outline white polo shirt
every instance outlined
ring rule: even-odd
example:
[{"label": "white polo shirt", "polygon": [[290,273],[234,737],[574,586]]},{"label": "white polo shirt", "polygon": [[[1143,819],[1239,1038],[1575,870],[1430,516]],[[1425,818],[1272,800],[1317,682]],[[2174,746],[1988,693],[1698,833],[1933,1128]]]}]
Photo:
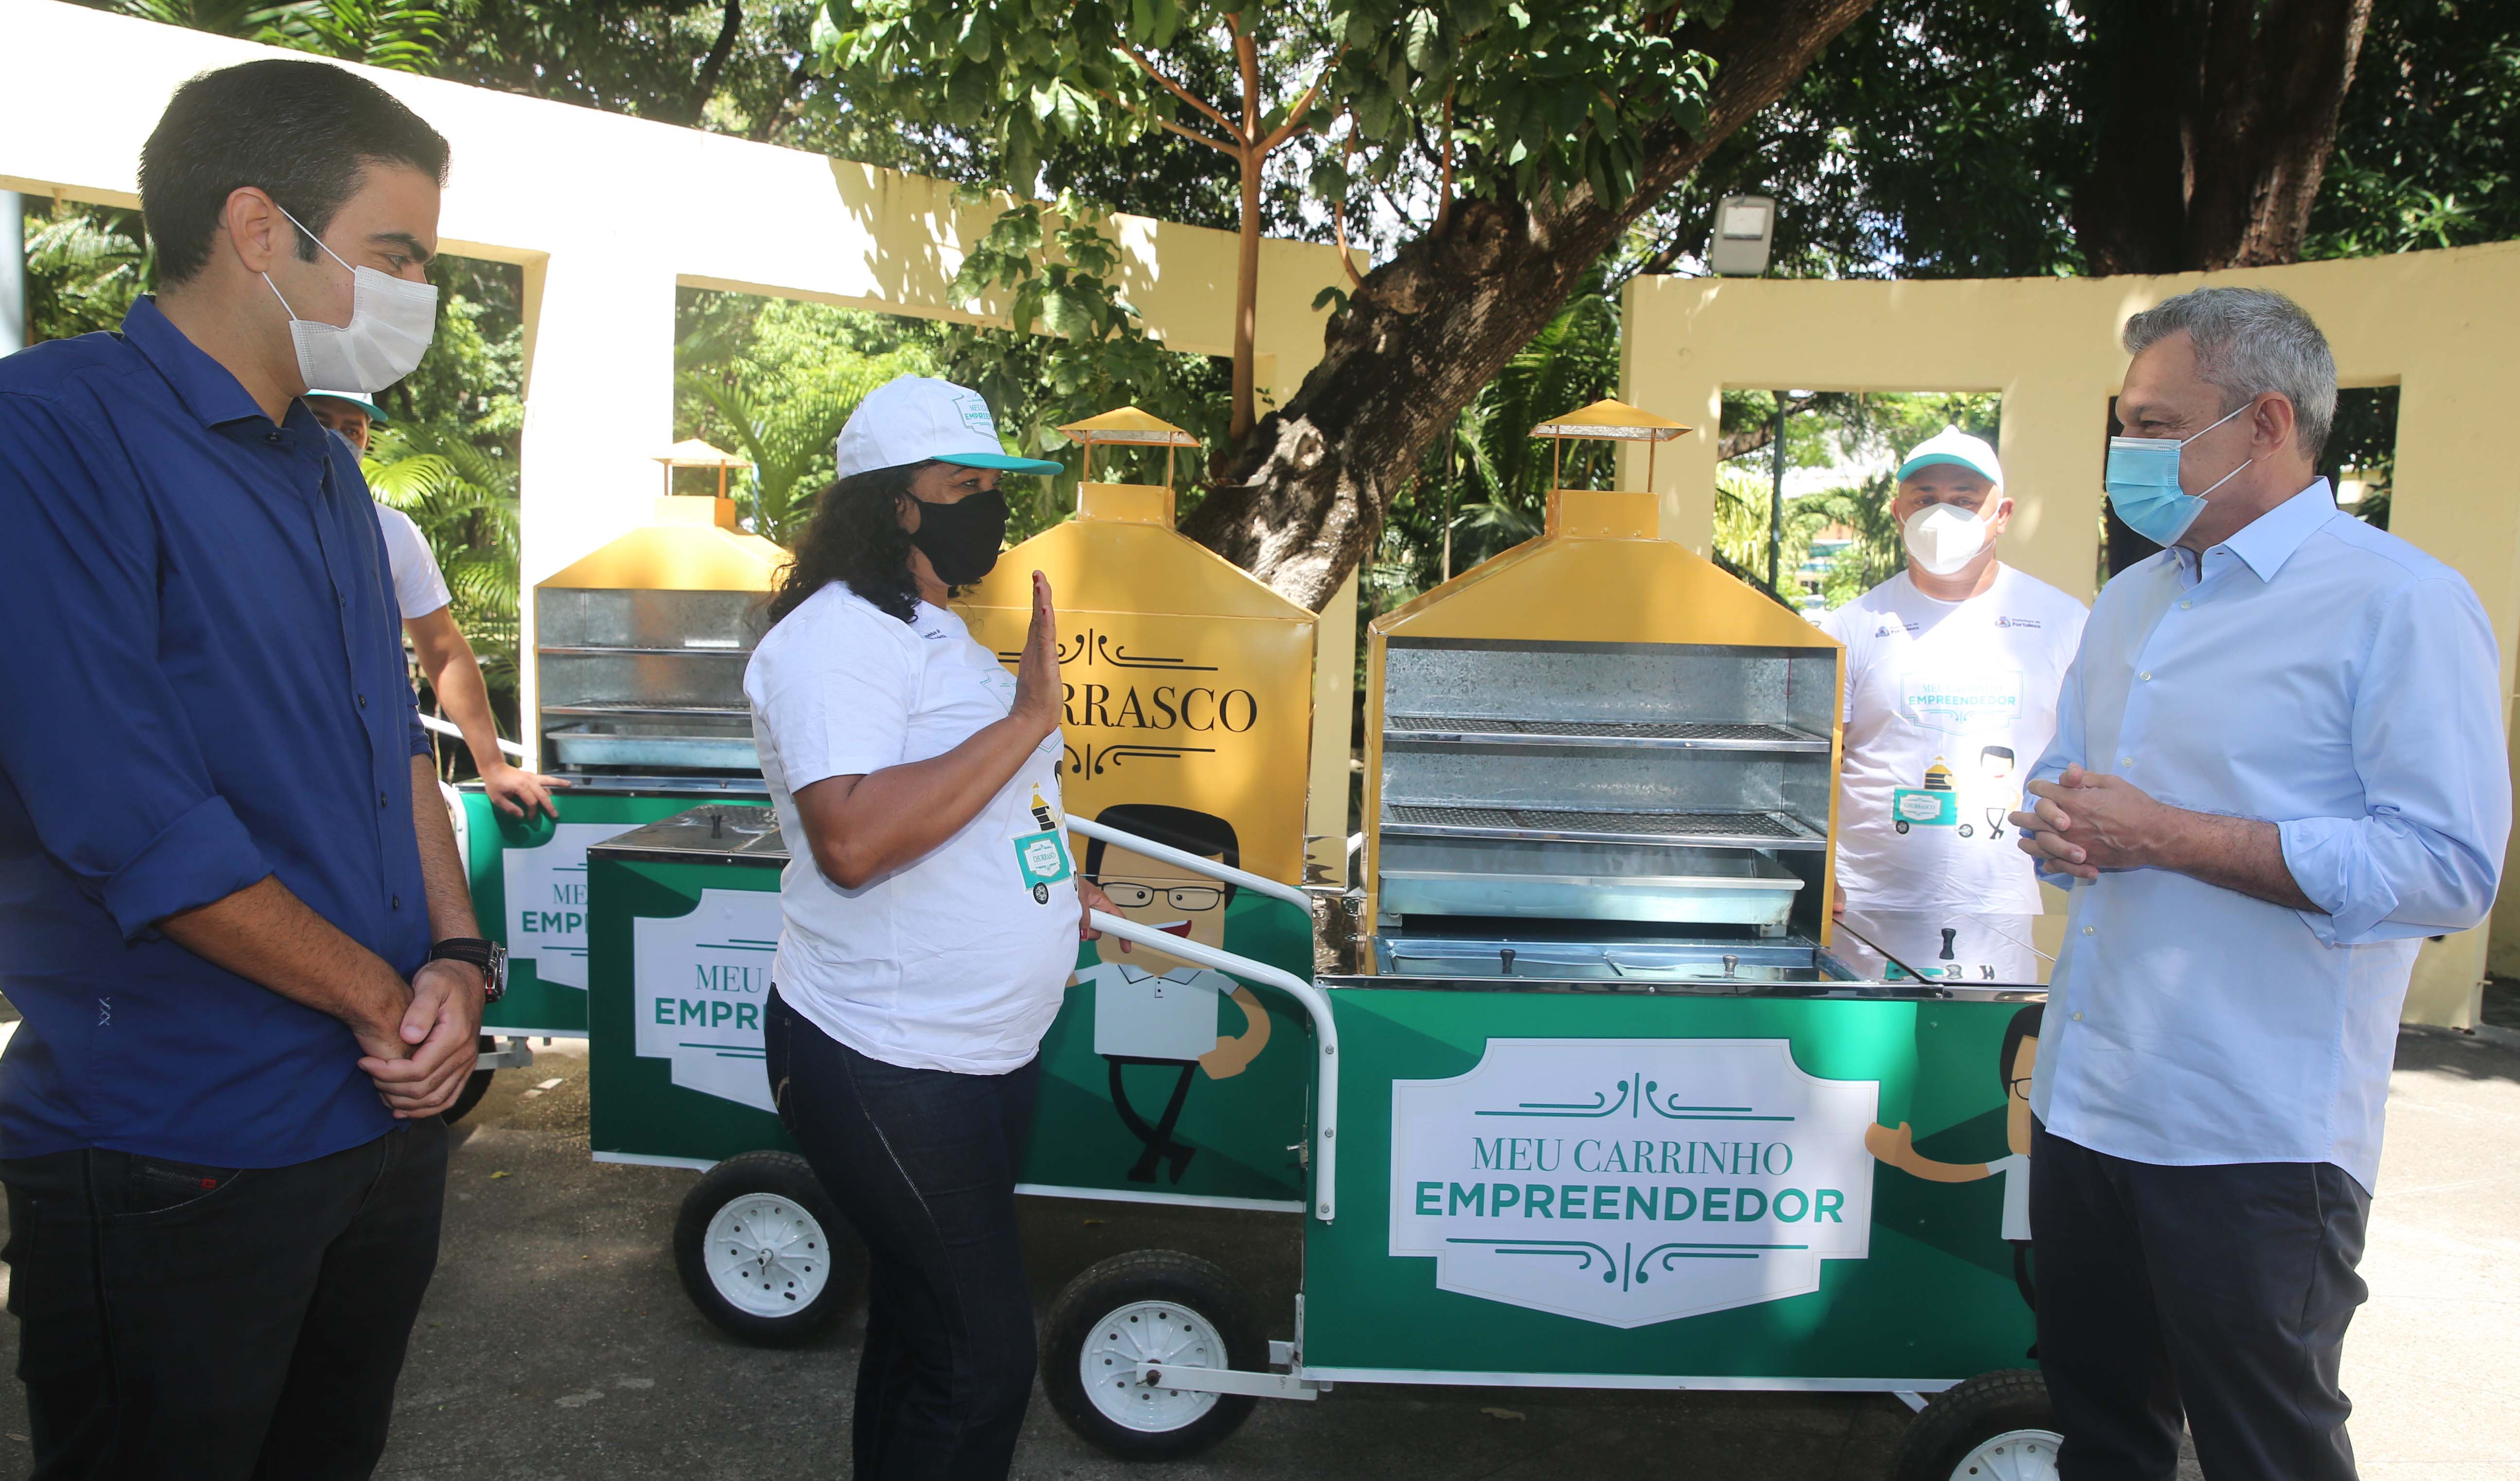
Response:
[{"label": "white polo shirt", "polygon": [[451,605],[451,592],[422,533],[408,515],[378,502],[376,510],[402,620],[428,615]]},{"label": "white polo shirt", "polygon": [[1011,711],[1015,680],[953,613],[922,602],[905,624],[833,581],[787,615],[758,644],[744,674],[762,771],[792,854],[782,884],[783,930],[773,971],[778,994],[796,1012],[852,1050],[896,1065],[977,1074],[1007,1073],[1030,1061],[1058,1008],[1077,954],[1081,910],[1066,850],[1058,783],[1064,740],[1056,729],[972,821],[924,857],[857,890],[842,890],[818,870],[793,799],[795,791],[831,777],[867,774],[942,755]]}]

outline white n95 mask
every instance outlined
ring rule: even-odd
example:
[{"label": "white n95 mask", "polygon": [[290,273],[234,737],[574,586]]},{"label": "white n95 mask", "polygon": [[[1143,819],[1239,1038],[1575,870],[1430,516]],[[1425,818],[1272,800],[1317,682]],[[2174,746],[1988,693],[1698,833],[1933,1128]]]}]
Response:
[{"label": "white n95 mask", "polygon": [[1918,566],[1934,576],[1952,575],[1965,566],[1986,548],[1989,525],[1981,516],[1951,504],[1934,504],[1920,509],[1904,523],[1904,545]]},{"label": "white n95 mask", "polygon": [[354,277],[354,306],[349,324],[342,326],[298,318],[266,273],[261,276],[290,316],[296,360],[308,388],[337,388],[373,393],[389,387],[417,367],[433,337],[437,290],[429,284],[410,282],[369,267],[351,267],[283,207],[278,207],[288,219]]}]

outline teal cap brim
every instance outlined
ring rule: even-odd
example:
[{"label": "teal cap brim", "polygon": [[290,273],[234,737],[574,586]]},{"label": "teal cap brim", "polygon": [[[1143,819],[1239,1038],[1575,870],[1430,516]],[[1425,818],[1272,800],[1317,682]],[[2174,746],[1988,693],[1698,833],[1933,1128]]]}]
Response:
[{"label": "teal cap brim", "polygon": [[336,400],[360,407],[369,417],[372,426],[381,426],[391,425],[392,419],[384,413],[381,407],[366,396],[329,391],[317,389],[306,392],[307,399],[325,399]]},{"label": "teal cap brim", "polygon": [[2001,481],[1994,472],[1961,456],[1944,453],[1930,453],[1912,458],[1899,468],[1896,478],[1903,480],[1924,468],[1939,465],[1951,465],[1964,468],[1999,485]]},{"label": "teal cap brim", "polygon": [[1045,475],[1057,474],[1065,471],[1063,465],[1053,461],[1023,458],[998,454],[970,453],[967,454],[939,454],[934,461],[968,467],[996,470],[1004,471]]}]

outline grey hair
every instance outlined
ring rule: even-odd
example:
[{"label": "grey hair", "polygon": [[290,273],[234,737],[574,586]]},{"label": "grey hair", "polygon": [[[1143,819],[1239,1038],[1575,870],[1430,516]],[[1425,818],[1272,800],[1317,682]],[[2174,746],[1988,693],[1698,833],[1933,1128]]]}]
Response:
[{"label": "grey hair", "polygon": [[2227,394],[2228,412],[2268,392],[2286,396],[2295,410],[2297,446],[2316,463],[2332,426],[2337,392],[2335,363],[2323,334],[2304,309],[2282,293],[2261,289],[2208,286],[2178,295],[2133,317],[2125,328],[2122,343],[2134,355],[2183,330],[2193,341],[2200,376]]}]

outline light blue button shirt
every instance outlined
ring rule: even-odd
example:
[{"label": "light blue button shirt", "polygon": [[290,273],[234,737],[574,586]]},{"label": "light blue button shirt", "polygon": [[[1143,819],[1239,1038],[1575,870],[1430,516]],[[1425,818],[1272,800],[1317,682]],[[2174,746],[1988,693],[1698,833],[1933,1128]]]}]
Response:
[{"label": "light blue button shirt", "polygon": [[2402,540],[2337,511],[2323,479],[2202,555],[2176,548],[2128,568],[2099,593],[2059,700],[2057,736],[2032,775],[2051,782],[2071,763],[2123,777],[2169,805],[2277,823],[2285,865],[2318,911],[2294,911],[2160,869],[2130,870],[2076,885],[2037,1058],[2031,1105],[2052,1133],[2096,1150],[2146,1163],[2335,1162],[2367,1189],[2375,1183],[2398,1018],[2420,939],[2478,925],[2494,902],[2511,811],[2497,641],[2476,596],[2459,574]]}]

